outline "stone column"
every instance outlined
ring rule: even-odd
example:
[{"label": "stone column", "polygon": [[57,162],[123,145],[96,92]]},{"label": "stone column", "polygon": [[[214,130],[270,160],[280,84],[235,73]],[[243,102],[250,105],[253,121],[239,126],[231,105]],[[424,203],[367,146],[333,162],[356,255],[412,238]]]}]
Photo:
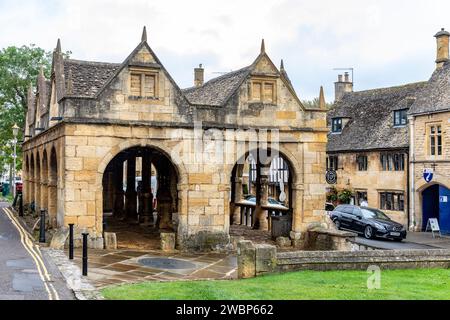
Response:
[{"label": "stone column", "polygon": [[124,218],[124,201],[123,178],[123,158],[119,158],[115,160],[114,165],[113,180],[113,186],[114,198],[113,213],[114,217],[119,218]]},{"label": "stone column", "polygon": [[[242,180],[244,180],[240,177],[235,177],[233,182],[234,184],[234,198],[233,200],[234,204],[239,203],[242,199]],[[239,206],[234,205],[233,207],[232,218],[232,223],[235,225],[240,225],[241,221],[241,207]]]},{"label": "stone column", "polygon": [[305,234],[303,228],[303,202],[304,188],[303,184],[296,184],[291,186],[293,191],[292,194],[293,211],[292,214],[292,230],[290,234],[290,238],[294,241],[293,242],[294,247],[301,248],[304,246],[305,238]]},{"label": "stone column", "polygon": [[[30,175],[29,181],[29,185],[27,198],[28,200],[28,204],[30,204],[34,202],[34,177]],[[29,212],[31,212],[30,210]]]},{"label": "stone column", "polygon": [[34,192],[35,206],[36,212],[40,212],[38,211],[42,208],[41,207],[40,197],[41,183],[39,178],[37,174],[35,177],[35,188]]},{"label": "stone column", "polygon": [[127,219],[133,222],[137,222],[137,203],[136,180],[136,157],[134,153],[131,153],[127,158],[127,188],[125,194],[125,205],[126,215]]},{"label": "stone column", "polygon": [[56,178],[50,177],[50,178],[48,182],[48,209],[49,219],[50,223],[53,228],[57,227],[57,183]]},{"label": "stone column", "polygon": [[268,214],[267,210],[263,209],[262,206],[268,205],[268,181],[269,183],[268,175],[269,167],[263,167],[257,166],[257,170],[258,174],[256,184],[256,205],[254,215],[254,219],[252,228],[262,230],[268,230]]},{"label": "stone column", "polygon": [[167,164],[162,163],[158,171],[158,180],[157,203],[157,208],[159,227],[161,229],[172,229],[172,202],[173,200],[171,195],[170,184],[170,169]]},{"label": "stone column", "polygon": [[140,218],[140,222],[144,225],[149,225],[153,224],[153,195],[151,189],[151,155],[149,151],[144,151],[142,158],[142,191],[141,189],[142,195],[142,215]]}]

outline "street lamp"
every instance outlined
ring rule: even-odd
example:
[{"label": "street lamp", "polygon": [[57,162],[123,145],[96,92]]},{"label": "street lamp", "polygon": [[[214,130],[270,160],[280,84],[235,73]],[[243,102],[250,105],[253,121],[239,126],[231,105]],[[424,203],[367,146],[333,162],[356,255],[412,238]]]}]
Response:
[{"label": "street lamp", "polygon": [[14,138],[13,141],[14,146],[13,161],[13,182],[11,187],[13,188],[13,198],[15,198],[16,194],[16,160],[17,156],[16,152],[17,140],[18,133],[20,128],[16,125],[16,122],[12,128]]}]

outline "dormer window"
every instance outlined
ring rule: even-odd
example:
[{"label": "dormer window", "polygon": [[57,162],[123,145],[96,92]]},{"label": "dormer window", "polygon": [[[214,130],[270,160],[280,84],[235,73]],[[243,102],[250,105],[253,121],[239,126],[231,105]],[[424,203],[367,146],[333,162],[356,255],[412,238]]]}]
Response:
[{"label": "dormer window", "polygon": [[148,97],[152,98],[157,97],[157,72],[146,71],[136,70],[137,71],[132,70],[130,74],[130,95],[136,97]]},{"label": "dormer window", "polygon": [[336,119],[332,119],[332,132],[335,133],[341,133],[342,131],[342,118],[334,118]]},{"label": "dormer window", "polygon": [[407,123],[407,113],[408,109],[404,109],[402,110],[398,110],[394,111],[394,126],[398,127],[405,126]]},{"label": "dormer window", "polygon": [[275,103],[276,99],[276,80],[271,80],[256,79],[251,81],[251,85],[250,96],[252,102]]}]

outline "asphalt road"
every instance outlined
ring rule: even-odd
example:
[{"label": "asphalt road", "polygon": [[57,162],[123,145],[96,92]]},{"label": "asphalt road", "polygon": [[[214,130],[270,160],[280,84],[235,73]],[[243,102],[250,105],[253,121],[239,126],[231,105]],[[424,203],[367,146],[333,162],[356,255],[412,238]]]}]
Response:
[{"label": "asphalt road", "polygon": [[356,238],[356,242],[365,245],[378,248],[380,249],[395,250],[421,249],[436,249],[436,247],[424,244],[411,242],[407,239],[401,242],[397,242],[390,240],[366,239],[366,238],[360,236]]},{"label": "asphalt road", "polygon": [[65,281],[57,268],[46,255],[45,252],[41,252],[28,237],[25,230],[13,220],[11,220],[11,212],[4,209],[9,205],[6,203],[0,203],[0,300],[63,300],[74,299],[73,293],[66,285]]}]

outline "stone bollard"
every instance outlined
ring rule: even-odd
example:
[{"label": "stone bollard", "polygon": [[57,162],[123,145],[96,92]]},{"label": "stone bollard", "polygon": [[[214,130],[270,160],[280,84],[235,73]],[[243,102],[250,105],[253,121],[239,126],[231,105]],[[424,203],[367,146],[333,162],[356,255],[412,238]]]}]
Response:
[{"label": "stone bollard", "polygon": [[175,250],[176,237],[174,232],[162,232],[160,233],[161,243],[161,250],[165,252],[170,252]]},{"label": "stone bollard", "polygon": [[255,264],[256,270],[256,276],[267,273],[271,273],[275,271],[277,262],[276,254],[277,254],[276,246],[265,244],[255,244],[256,254]]},{"label": "stone bollard", "polygon": [[242,241],[238,242],[237,251],[238,273],[238,278],[243,279],[248,278],[252,278],[256,276],[256,250],[252,242],[247,240]]},{"label": "stone bollard", "polygon": [[291,247],[292,246],[292,242],[290,238],[284,237],[279,237],[277,238],[276,239],[276,244],[281,248]]},{"label": "stone bollard", "polygon": [[104,232],[104,245],[106,250],[116,250],[117,248],[117,240],[116,233],[106,232]]}]

